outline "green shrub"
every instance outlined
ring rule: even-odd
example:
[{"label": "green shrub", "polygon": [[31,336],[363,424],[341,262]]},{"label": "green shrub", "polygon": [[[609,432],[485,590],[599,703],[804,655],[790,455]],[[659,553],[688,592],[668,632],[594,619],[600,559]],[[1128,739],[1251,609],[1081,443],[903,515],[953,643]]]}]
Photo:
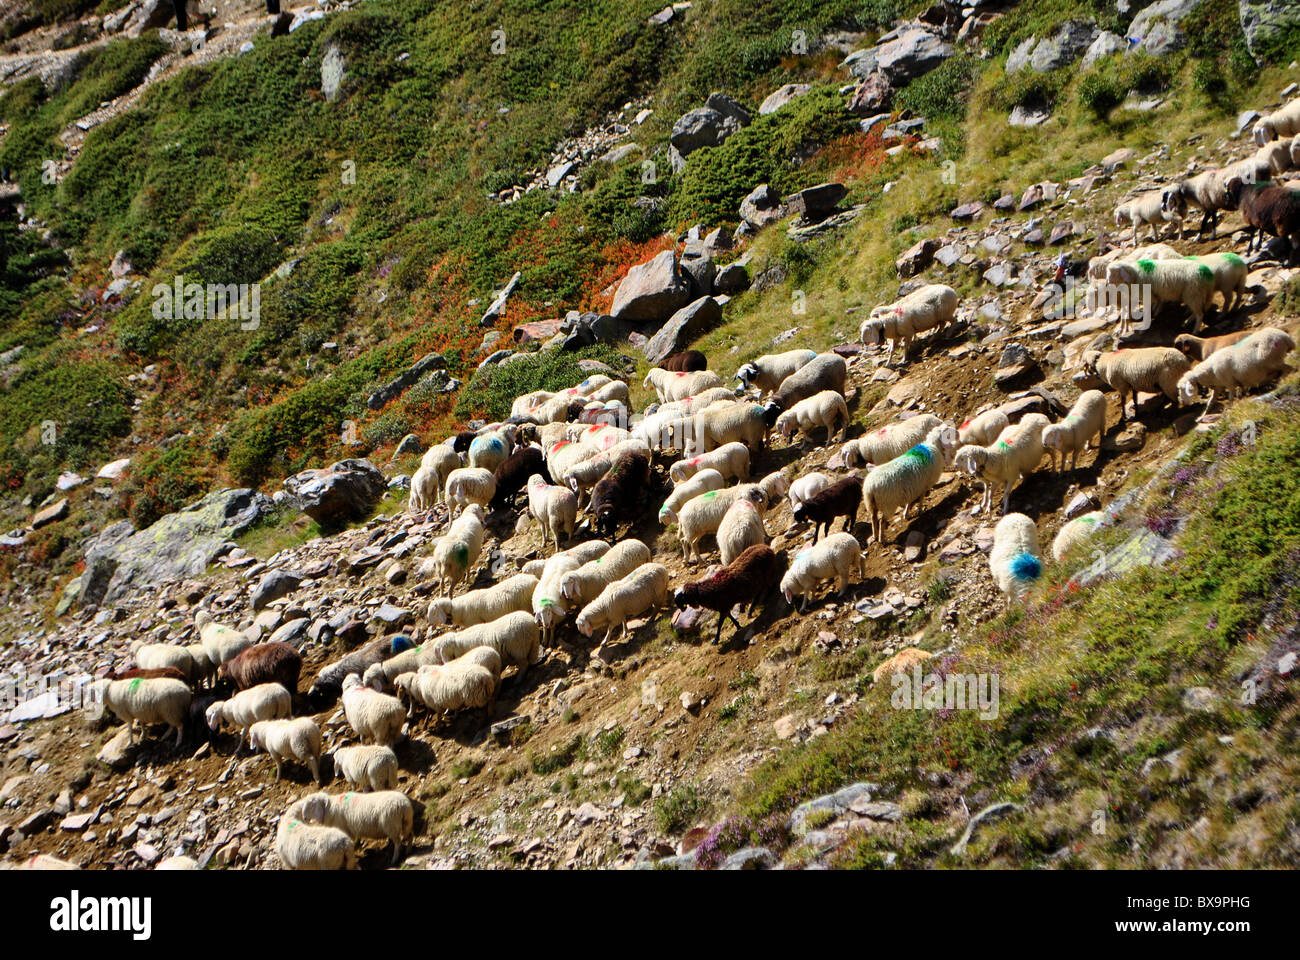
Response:
[{"label": "green shrub", "polygon": [[661,831],[666,834],[680,833],[690,827],[705,805],[704,800],[696,786],[692,784],[682,784],[658,799],[654,805],[654,813],[656,821]]},{"label": "green shrub", "polygon": [[579,366],[578,361],[585,358],[602,361],[620,371],[625,363],[614,349],[605,345],[597,345],[570,352],[555,350],[541,351],[507,363],[492,365],[477,371],[461,390],[454,409],[455,416],[462,419],[478,417],[491,421],[502,420],[509,416],[512,403],[516,397],[534,390],[556,391],[570,387],[587,378],[588,374]]}]

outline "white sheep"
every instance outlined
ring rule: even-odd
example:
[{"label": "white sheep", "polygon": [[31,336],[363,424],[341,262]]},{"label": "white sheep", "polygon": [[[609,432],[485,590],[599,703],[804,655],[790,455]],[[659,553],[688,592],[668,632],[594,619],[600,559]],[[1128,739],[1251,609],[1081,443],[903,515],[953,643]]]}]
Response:
[{"label": "white sheep", "polygon": [[800,475],[790,486],[788,492],[788,498],[792,511],[798,508],[801,504],[832,483],[832,479],[826,475],[819,472],[811,472]]},{"label": "white sheep", "polygon": [[878,544],[883,544],[885,530],[895,511],[901,507],[906,521],[912,504],[922,498],[951,463],[957,443],[957,431],[949,425],[941,425],[933,428],[924,440],[901,455],[879,466],[865,477],[863,483],[863,504],[871,520],[873,536]]},{"label": "white sheep", "polygon": [[1181,258],[1174,260],[1116,260],[1107,267],[1107,284],[1112,288],[1124,288],[1130,291],[1146,290],[1147,296],[1141,297],[1131,293],[1128,297],[1128,309],[1120,311],[1119,337],[1129,333],[1136,306],[1144,302],[1153,316],[1163,303],[1181,303],[1189,309],[1195,321],[1193,332],[1198,333],[1204,324],[1204,316],[1215,291],[1215,273],[1208,265]]},{"label": "white sheep", "polygon": [[533,616],[541,632],[542,641],[545,646],[551,646],[556,628],[567,614],[568,606],[561,592],[560,581],[564,574],[578,569],[585,563],[604,555],[611,547],[606,541],[595,540],[585,542],[566,551],[559,552],[544,562],[539,574],[539,582],[532,596],[531,605]]},{"label": "white sheep", "polygon": [[485,533],[484,527],[485,519],[483,507],[476,503],[469,503],[464,510],[451,524],[447,533],[435,543],[432,558],[432,563],[440,592],[445,592],[448,598],[453,598],[456,587],[463,580],[467,580],[471,570],[481,554]]},{"label": "white sheep", "polygon": [[209,685],[215,678],[219,665],[212,662],[207,651],[201,642],[184,645],[191,657],[194,671],[191,681],[196,688]]},{"label": "white sheep", "polygon": [[335,769],[349,785],[359,787],[363,790],[387,790],[396,788],[398,776],[398,762],[395,753],[388,746],[368,745],[353,745],[336,749],[333,755]]},{"label": "white sheep", "polygon": [[492,671],[478,664],[459,658],[446,665],[423,665],[418,672],[400,674],[395,681],[399,699],[410,701],[409,716],[417,704],[434,713],[443,713],[466,709],[485,708],[490,716],[494,705],[499,679]]},{"label": "white sheep", "polygon": [[409,799],[399,791],[385,790],[366,793],[348,792],[338,796],[321,793],[310,794],[298,803],[303,822],[322,824],[342,831],[354,840],[366,839],[389,840],[393,846],[391,863],[395,865],[399,861],[403,844],[413,836],[414,809]]},{"label": "white sheep", "polygon": [[1236,397],[1280,375],[1288,369],[1284,359],[1295,347],[1294,339],[1278,328],[1264,327],[1239,342],[1223,349],[1218,350],[1183,374],[1177,385],[1180,406],[1194,402],[1200,389],[1210,389],[1210,397],[1202,416],[1206,415],[1222,391],[1231,397]]},{"label": "white sheep", "polygon": [[445,484],[445,496],[450,514],[454,519],[467,505],[476,504],[486,509],[496,491],[496,481],[493,472],[481,467],[463,467],[453,470],[448,474]]},{"label": "white sheep", "polygon": [[650,549],[644,542],[634,539],[627,539],[616,544],[606,553],[574,570],[563,573],[559,580],[560,593],[571,607],[581,607],[597,597],[609,583],[625,576],[640,566],[651,561],[652,555]]},{"label": "white sheep", "polygon": [[721,472],[713,468],[700,469],[692,476],[680,484],[676,484],[661,508],[658,515],[660,523],[664,525],[677,522],[677,510],[692,498],[708,491],[722,489],[725,485],[725,478]]},{"label": "white sheep", "polygon": [[226,625],[216,622],[208,611],[202,610],[195,615],[195,624],[199,631],[201,644],[214,671],[223,664],[233,659],[245,649],[253,644],[252,640],[242,632]]},{"label": "white sheep", "polygon": [[321,732],[315,721],[307,716],[293,719],[266,720],[255,722],[249,729],[249,742],[253,750],[265,750],[276,764],[276,780],[281,780],[284,760],[290,759],[306,764],[309,768],[315,781],[321,783],[320,765],[321,745]]},{"label": "white sheep", "polygon": [[1042,460],[1043,450],[1042,434],[1049,421],[1043,414],[1031,413],[1024,416],[1018,424],[1008,427],[993,444],[986,446],[969,445],[959,448],[952,462],[956,469],[973,477],[978,476],[983,479],[984,486],[980,506],[975,512],[982,510],[987,514],[992,508],[993,488],[995,484],[1003,484],[1002,512],[1006,514],[1011,494],[1024,476],[1034,471]]},{"label": "white sheep", "polygon": [[351,837],[340,829],[306,822],[301,819],[302,801],[297,801],[281,816],[276,831],[275,851],[284,867],[293,870],[332,870],[356,868],[355,844]]},{"label": "white sheep", "polygon": [[405,721],[405,709],[397,698],[364,686],[360,677],[355,673],[347,675],[342,684],[342,700],[346,721],[363,744],[368,740],[383,746],[390,746],[401,738],[402,728]]},{"label": "white sheep", "polygon": [[544,449],[548,476],[552,478],[563,478],[574,466],[597,455],[601,452],[593,445],[582,442],[561,440]]},{"label": "white sheep", "polygon": [[1222,252],[1189,258],[1193,261],[1209,267],[1213,274],[1213,291],[1223,294],[1223,303],[1220,312],[1225,315],[1240,306],[1245,297],[1249,268],[1240,256],[1231,252]]},{"label": "white sheep", "polygon": [[989,445],[1010,425],[1007,415],[999,408],[994,408],[965,421],[958,429],[959,445]]},{"label": "white sheep", "polygon": [[[1061,422],[1044,426],[1041,434],[1042,446],[1052,460],[1053,469],[1064,470],[1066,454],[1070,454],[1070,470],[1076,469],[1078,451],[1091,448],[1095,436],[1095,449],[1100,450],[1101,440],[1105,427],[1106,403],[1105,396],[1100,390],[1090,390],[1082,393],[1067,415]],[[1059,454],[1059,467],[1056,461]]]},{"label": "white sheep", "polygon": [[570,538],[574,535],[578,506],[577,496],[574,491],[561,486],[547,484],[540,474],[532,474],[527,481],[528,507],[529,514],[539,523],[542,533],[542,547],[544,551],[548,539],[554,541],[558,553],[560,535]]},{"label": "white sheep", "polygon": [[132,644],[132,657],[137,668],[146,670],[172,668],[179,670],[188,682],[194,682],[197,671],[191,650],[187,647],[170,644],[150,644],[137,642]]},{"label": "white sheep", "polygon": [[135,722],[139,721],[142,725],[164,723],[177,732],[176,747],[181,745],[192,694],[189,688],[183,681],[167,678],[134,678],[116,681],[105,679],[94,681],[87,686],[91,703],[101,704],[128,725],[128,740],[133,743]]},{"label": "white sheep", "polygon": [[1006,596],[1009,603],[1022,599],[1032,583],[1041,577],[1043,568],[1039,548],[1037,530],[1033,520],[1021,513],[1011,513],[1004,516],[995,527],[993,545],[988,558],[989,568],[1000,591]]},{"label": "white sheep", "polygon": [[669,477],[675,484],[684,482],[703,470],[709,469],[716,470],[725,478],[745,479],[749,476],[751,461],[750,449],[743,442],[733,441],[701,454],[674,462],[669,469]]},{"label": "white sheep", "polygon": [[686,372],[675,372],[653,367],[648,373],[644,381],[644,386],[655,390],[660,402],[680,400],[708,389],[723,386],[721,378],[715,373],[709,370]]},{"label": "white sheep", "polygon": [[712,405],[694,415],[684,451],[689,454],[705,453],[734,442],[741,442],[752,452],[761,454],[771,425],[776,417],[776,409],[753,403],[728,403]]},{"label": "white sheep", "polygon": [[642,419],[633,426],[632,431],[634,437],[641,440],[651,451],[681,450],[685,448],[687,435],[693,430],[693,414],[674,409],[668,409],[668,405],[664,405],[652,414]]},{"label": "white sheep", "polygon": [[290,692],[281,684],[272,682],[259,684],[240,691],[228,700],[215,702],[208,706],[204,716],[210,730],[217,732],[229,728],[238,728],[239,734],[236,753],[241,749],[252,725],[259,721],[289,718],[292,713],[292,698]]},{"label": "white sheep", "polygon": [[885,366],[889,366],[896,346],[901,343],[904,362],[912,337],[933,328],[936,336],[954,319],[958,303],[958,295],[954,289],[944,284],[927,284],[904,296],[894,303],[875,307],[860,328],[859,339],[866,346],[878,345],[888,338],[889,346]]},{"label": "white sheep", "polygon": [[447,598],[438,598],[431,601],[427,609],[426,617],[433,626],[451,625],[457,627],[464,627],[497,619],[507,613],[519,610],[529,611],[532,595],[539,581],[537,576],[524,573],[519,573],[487,588],[467,592],[457,599]]},{"label": "white sheep", "polygon": [[515,611],[493,621],[472,626],[440,638],[432,645],[434,663],[446,664],[482,645],[497,651],[504,666],[512,665],[518,668],[517,676],[521,681],[529,666],[541,660],[540,629],[537,621],[529,612]]},{"label": "white sheep", "polygon": [[1278,109],[1257,120],[1252,130],[1252,134],[1256,144],[1261,147],[1276,139],[1300,134],[1300,97],[1288,102]]},{"label": "white sheep", "polygon": [[618,444],[633,438],[630,431],[615,425],[603,424],[570,423],[565,433],[565,439],[590,445],[600,452],[606,451]]},{"label": "white sheep", "polygon": [[606,404],[613,402],[618,402],[624,404],[628,403],[630,396],[628,384],[621,380],[612,380],[586,394],[591,401]]},{"label": "white sheep", "polygon": [[154,869],[158,871],[195,870],[201,869],[197,861],[191,857],[183,855],[175,855],[166,858],[158,862]]},{"label": "white sheep", "polygon": [[1062,526],[1054,539],[1051,549],[1052,558],[1059,563],[1073,550],[1086,541],[1097,531],[1105,516],[1104,511],[1092,511],[1069,521]]},{"label": "white sheep", "polygon": [[831,443],[838,432],[842,440],[847,434],[850,419],[846,401],[842,394],[833,390],[820,392],[797,403],[778,417],[775,426],[776,433],[783,437],[791,437],[797,432],[800,436],[801,444],[812,439],[813,431],[824,428],[826,432],[826,442]]},{"label": "white sheep", "polygon": [[743,498],[767,504],[767,496],[758,484],[741,484],[733,487],[706,492],[689,500],[679,511],[677,526],[684,560],[689,561],[699,558],[698,542],[707,534],[715,534],[726,512],[737,499]]},{"label": "white sheep", "polygon": [[826,536],[814,545],[798,552],[781,580],[780,588],[787,602],[792,604],[796,596],[802,597],[801,612],[806,609],[809,595],[823,582],[834,579],[841,597],[852,582],[860,581],[865,574],[865,555],[855,537],[847,531]]},{"label": "white sheep", "polygon": [[742,365],[738,370],[733,379],[739,380],[746,388],[755,387],[759,390],[761,396],[775,391],[785,379],[817,356],[817,352],[809,349],[796,349],[773,355],[763,355]]},{"label": "white sheep", "polygon": [[408,511],[412,513],[421,512],[432,508],[435,503],[442,501],[446,479],[452,471],[461,467],[460,457],[447,442],[431,446],[423,455],[420,467],[416,471],[411,480],[411,491],[408,500]]},{"label": "white sheep", "polygon": [[1121,423],[1127,419],[1127,395],[1132,392],[1136,417],[1139,392],[1162,393],[1170,400],[1178,402],[1178,381],[1191,367],[1191,361],[1178,350],[1171,347],[1149,347],[1117,350],[1103,354],[1094,350],[1085,351],[1081,357],[1083,370],[1094,374],[1110,387],[1119,393]]},{"label": "white sheep", "polygon": [[763,507],[749,499],[741,498],[732,504],[725,513],[719,525],[716,535],[722,564],[729,565],[733,559],[750,546],[767,543],[767,536],[763,521]]},{"label": "white sheep", "polygon": [[736,395],[731,389],[724,386],[716,386],[705,389],[698,393],[673,401],[662,403],[655,412],[662,412],[686,415],[693,415],[717,403],[730,403],[738,401]]},{"label": "white sheep", "polygon": [[1271,177],[1292,169],[1292,138],[1288,137],[1268,143],[1258,148],[1252,159],[1261,166],[1267,166]]},{"label": "white sheep", "polygon": [[1118,260],[1127,260],[1131,262],[1141,259],[1161,260],[1166,259],[1178,259],[1181,255],[1176,249],[1164,242],[1140,246],[1130,252],[1118,247],[1089,259],[1087,275],[1090,283],[1105,283],[1109,264]]},{"label": "white sheep", "polygon": [[900,455],[922,441],[936,427],[943,425],[943,421],[931,414],[919,414],[900,421],[893,422],[847,442],[841,447],[841,456],[846,467],[853,468],[871,464],[883,464]]},{"label": "white sheep", "polygon": [[1147,192],[1122,202],[1114,210],[1115,226],[1132,225],[1131,242],[1136,244],[1139,226],[1151,225],[1152,241],[1159,240],[1159,225],[1166,223],[1173,223],[1177,235],[1181,235],[1187,202],[1175,188]]},{"label": "white sheep", "polygon": [[607,627],[605,635],[598,647],[602,647],[610,641],[616,627],[620,629],[620,638],[626,636],[626,623],[628,619],[640,616],[648,611],[660,609],[666,605],[669,580],[669,573],[666,567],[657,563],[646,563],[631,573],[605,587],[597,598],[583,607],[576,620],[577,629],[585,637],[591,637],[596,629]]}]

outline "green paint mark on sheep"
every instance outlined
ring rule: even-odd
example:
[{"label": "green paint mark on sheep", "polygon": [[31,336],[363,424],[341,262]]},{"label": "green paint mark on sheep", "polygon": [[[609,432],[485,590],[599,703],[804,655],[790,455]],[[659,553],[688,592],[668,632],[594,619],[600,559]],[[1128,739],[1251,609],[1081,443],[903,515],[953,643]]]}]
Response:
[{"label": "green paint mark on sheep", "polygon": [[718,492],[719,491],[709,491],[701,495],[701,499],[711,499],[716,497]]},{"label": "green paint mark on sheep", "polygon": [[918,444],[907,451],[903,456],[923,464],[928,464],[932,461],[933,456],[929,449],[923,444]]},{"label": "green paint mark on sheep", "polygon": [[1198,268],[1197,272],[1201,280],[1208,282],[1213,282],[1214,276],[1213,270],[1207,265],[1202,263]]},{"label": "green paint mark on sheep", "polygon": [[1092,525],[1096,523],[1098,518],[1089,516],[1079,517],[1079,522],[1089,525]]},{"label": "green paint mark on sheep", "polygon": [[467,546],[459,545],[453,551],[453,555],[459,564],[464,565],[468,565],[469,559],[469,551]]},{"label": "green paint mark on sheep", "polygon": [[1136,264],[1139,270],[1144,273],[1149,274],[1153,273],[1155,269],[1155,262],[1149,259],[1141,259],[1136,262]]},{"label": "green paint mark on sheep", "polygon": [[128,690],[132,692],[136,691],[142,683],[142,678],[135,678],[131,680],[129,685]]},{"label": "green paint mark on sheep", "polygon": [[1222,256],[1225,262],[1237,266],[1245,266],[1245,260],[1235,253],[1224,253]]},{"label": "green paint mark on sheep", "polygon": [[554,601],[549,598],[541,598],[539,601],[539,606],[543,608],[551,607],[555,605]]}]

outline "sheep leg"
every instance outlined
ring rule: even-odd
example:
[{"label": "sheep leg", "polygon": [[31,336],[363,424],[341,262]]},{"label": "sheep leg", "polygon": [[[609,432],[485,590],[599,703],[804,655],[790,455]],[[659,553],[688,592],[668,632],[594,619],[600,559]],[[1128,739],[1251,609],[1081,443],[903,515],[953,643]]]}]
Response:
[{"label": "sheep leg", "polygon": [[183,725],[176,727],[177,735],[175,747],[178,751],[181,747],[183,742]]}]

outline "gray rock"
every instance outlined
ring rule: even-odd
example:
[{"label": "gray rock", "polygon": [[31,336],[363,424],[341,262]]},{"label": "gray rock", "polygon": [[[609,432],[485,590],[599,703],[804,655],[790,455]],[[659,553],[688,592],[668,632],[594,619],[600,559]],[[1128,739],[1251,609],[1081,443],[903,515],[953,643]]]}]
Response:
[{"label": "gray rock", "polygon": [[919,241],[901,255],[895,263],[896,270],[901,278],[908,278],[918,273],[931,263],[939,246],[939,241],[933,238],[926,238]]},{"label": "gray rock", "polygon": [[1052,34],[1035,45],[1029,60],[1032,70],[1042,73],[1061,68],[1072,63],[1085,53],[1098,35],[1098,29],[1091,23],[1078,20],[1069,20],[1064,23]]},{"label": "gray rock", "polygon": [[776,864],[776,856],[772,851],[764,847],[748,847],[735,852],[727,857],[720,866],[719,870],[761,870],[770,869]]},{"label": "gray rock", "polygon": [[793,100],[807,93],[811,88],[811,84],[801,83],[790,83],[780,87],[765,98],[759,108],[758,113],[763,116],[774,112]]},{"label": "gray rock", "polygon": [[642,348],[648,362],[653,365],[660,363],[668,357],[687,348],[689,344],[720,322],[722,315],[721,307],[713,297],[707,296],[698,299],[675,313],[663,326]]},{"label": "gray rock", "polygon": [[654,322],[661,321],[686,304],[690,298],[690,288],[678,269],[676,257],[672,250],[665,250],[648,262],[633,267],[621,283],[615,295],[611,311],[613,317],[640,322]]},{"label": "gray rock", "polygon": [[713,291],[714,280],[716,269],[710,252],[702,240],[691,240],[685,244],[681,255],[680,266],[683,275],[688,279],[691,295],[695,297],[709,296]]},{"label": "gray rock", "polygon": [[1009,115],[1008,122],[1009,126],[1032,127],[1040,125],[1051,117],[1051,111],[1045,107],[1041,107],[1017,105]]},{"label": "gray rock", "polygon": [[921,75],[938,66],[953,53],[953,48],[936,34],[922,28],[904,28],[896,38],[878,46],[876,52],[877,64],[893,84],[898,85]]},{"label": "gray rock", "polygon": [[1037,42],[1037,37],[1030,36],[1017,45],[1008,56],[1005,66],[1006,74],[1014,73],[1029,67],[1032,52]]},{"label": "gray rock", "polygon": [[759,229],[786,216],[787,212],[778,195],[768,184],[761,184],[742,200],[739,211],[740,217],[754,228]]},{"label": "gray rock", "polygon": [[744,265],[737,263],[731,263],[720,269],[715,276],[713,285],[715,293],[724,294],[736,294],[748,288],[750,284],[750,279],[748,271]]},{"label": "gray rock", "polygon": [[275,630],[268,639],[268,642],[280,642],[289,643],[295,646],[305,637],[311,622],[309,618],[303,617],[298,617],[284,624]]},{"label": "gray rock", "polygon": [[320,70],[321,80],[321,91],[327,101],[331,102],[337,99],[345,73],[345,61],[342,53],[336,45],[330,44],[325,50],[322,58]]},{"label": "gray rock", "polygon": [[522,277],[521,272],[516,271],[504,287],[496,296],[480,320],[480,326],[485,327],[494,326],[504,310],[509,298],[517,287]]},{"label": "gray rock", "polygon": [[272,602],[285,596],[297,589],[304,578],[300,572],[289,570],[275,570],[265,575],[251,594],[250,602],[253,610],[261,610]]},{"label": "gray rock", "polygon": [[1140,49],[1154,56],[1159,56],[1175,51],[1185,45],[1187,37],[1178,25],[1185,17],[1202,4],[1203,0],[1159,0],[1141,11],[1135,16],[1127,31],[1128,36],[1140,41],[1130,47],[1130,52]]},{"label": "gray rock", "polygon": [[955,857],[963,855],[976,828],[982,823],[1003,817],[1015,811],[1023,809],[1022,805],[1008,802],[993,804],[984,808],[971,818],[957,843],[951,848],[951,852]]},{"label": "gray rock", "polygon": [[804,835],[810,828],[807,820],[814,814],[828,814],[833,818],[841,816],[855,803],[870,802],[875,792],[881,788],[876,784],[865,782],[858,782],[831,794],[825,795],[799,805],[791,814],[788,825],[791,832],[797,835]]},{"label": "gray rock", "polygon": [[738,130],[750,123],[750,114],[736,101],[727,95],[715,92],[709,96],[705,106],[688,112],[678,119],[674,125],[670,140],[671,145],[683,159],[698,148],[718,146]]},{"label": "gray rock", "polygon": [[423,357],[392,380],[369,396],[366,402],[369,409],[378,411],[418,381],[425,374],[435,370],[445,369],[446,365],[444,357],[437,353],[430,353]]},{"label": "gray rock", "polygon": [[871,47],[853,52],[841,62],[840,67],[849,71],[851,75],[863,80],[878,69],[876,50]]},{"label": "gray rock", "polygon": [[1124,52],[1128,45],[1124,38],[1109,31],[1100,31],[1088,47],[1083,56],[1081,64],[1085,68],[1090,66],[1102,58]]},{"label": "gray rock", "polygon": [[804,189],[786,198],[787,205],[807,221],[814,222],[823,220],[835,211],[838,204],[847,194],[847,188],[841,183],[828,182]]},{"label": "gray rock", "polygon": [[1253,56],[1256,56],[1259,45],[1285,27],[1300,24],[1300,10],[1292,0],[1265,0],[1265,2],[1249,2],[1249,0],[1239,0],[1238,5],[1239,22],[1246,39],[1247,46]]},{"label": "gray rock", "polygon": [[850,114],[860,117],[870,117],[890,108],[892,103],[893,89],[885,75],[880,70],[867,75],[851,95],[846,108]]},{"label": "gray rock", "polygon": [[335,528],[350,521],[362,518],[384,495],[386,483],[382,473],[366,459],[348,459],[336,463],[327,468],[303,471],[285,480],[284,486],[297,508],[326,528]]}]

